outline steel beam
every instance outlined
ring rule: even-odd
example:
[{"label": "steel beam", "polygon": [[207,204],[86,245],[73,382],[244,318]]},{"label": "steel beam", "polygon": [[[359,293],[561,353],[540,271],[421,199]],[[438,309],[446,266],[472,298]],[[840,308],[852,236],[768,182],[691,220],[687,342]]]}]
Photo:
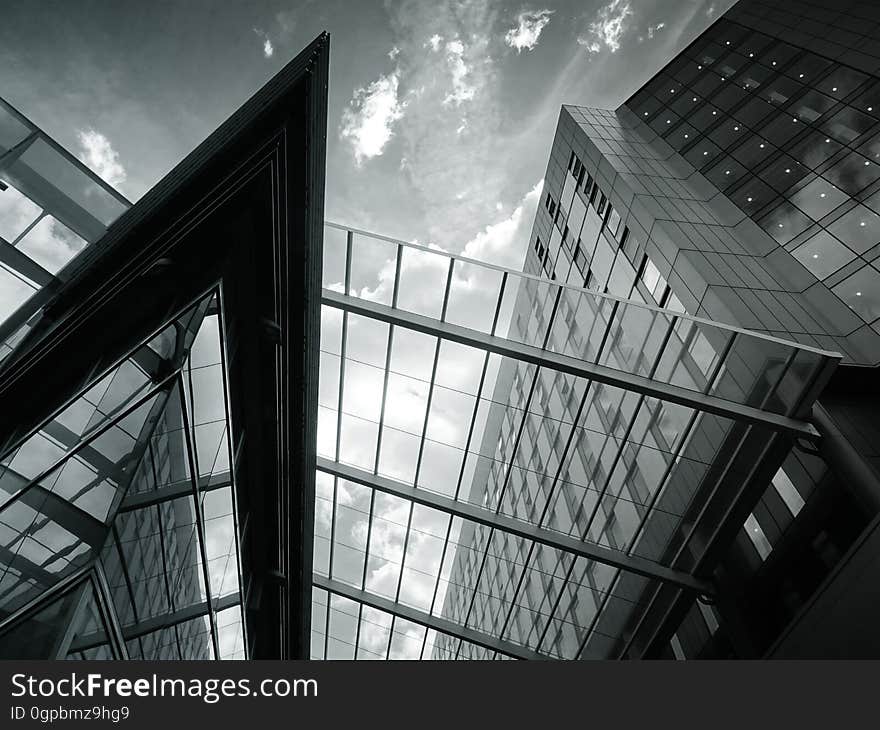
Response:
[{"label": "steel beam", "polygon": [[[192,482],[187,479],[174,482],[152,491],[129,494],[123,499],[117,513],[128,512],[166,502],[178,498],[192,495]],[[198,489],[200,493],[231,486],[231,479],[229,471],[212,475],[200,477]]]},{"label": "steel beam", "polygon": [[322,304],[348,312],[399,326],[509,358],[605,384],[731,419],[760,425],[813,441],[819,438],[818,431],[807,422],[666,383],[558,353],[531,346],[370,301],[332,291],[325,288],[322,292]]},{"label": "steel beam", "polygon": [[[127,642],[162,629],[170,627],[210,614],[208,601],[203,601],[172,612],[161,614],[122,628],[122,635]],[[107,638],[103,630],[96,633],[78,636],[73,642],[69,652],[83,651],[103,644],[107,642]],[[213,600],[213,611],[216,613],[240,604],[241,600],[240,593],[236,593]]]},{"label": "steel beam", "polygon": [[405,484],[318,456],[317,462],[318,470],[443,512],[585,558],[703,595],[711,596],[715,591],[709,582],[697,579],[688,573],[675,570],[646,559],[584,541],[473,505]]},{"label": "steel beam", "polygon": [[313,574],[312,579],[313,586],[385,612],[398,618],[413,622],[437,631],[513,658],[528,660],[548,660],[552,657],[535,652],[527,648],[460,625],[444,618],[426,613],[324,576]]}]

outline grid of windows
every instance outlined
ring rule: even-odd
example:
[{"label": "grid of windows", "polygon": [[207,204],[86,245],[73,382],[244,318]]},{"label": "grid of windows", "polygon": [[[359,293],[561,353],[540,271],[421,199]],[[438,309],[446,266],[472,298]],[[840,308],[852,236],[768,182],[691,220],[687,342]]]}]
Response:
[{"label": "grid of windows", "polygon": [[880,316],[880,178],[880,79],[723,19],[637,93],[629,103],[633,111],[779,243],[866,322],[875,324]]},{"label": "grid of windows", "polygon": [[[783,351],[747,354],[751,334],[733,343],[723,329],[664,310],[590,291],[581,286],[503,270],[329,224],[326,230],[316,526],[313,657],[399,655],[401,643],[413,646],[406,656],[490,657],[525,651],[565,658],[610,656],[621,650],[621,629],[642,611],[657,581],[493,526],[456,517],[386,491],[387,478],[598,547],[663,562],[670,543],[684,538],[677,527],[734,421],[608,384],[604,385],[543,365],[481,351],[478,342],[464,348],[424,330],[414,333],[391,316],[395,312],[410,312],[474,330],[702,392],[746,392],[769,373],[787,378]],[[556,262],[565,261],[563,240],[574,239],[570,210],[597,217],[596,236],[613,242],[616,259],[629,262],[624,249],[632,241],[604,195],[573,158],[560,187],[543,200],[542,212],[553,231],[547,238]],[[394,638],[411,620],[393,609],[402,605],[506,643],[509,648],[487,652],[450,631],[426,632],[426,618],[412,641]],[[642,287],[647,301],[670,296],[661,277],[645,265],[638,276],[630,263],[630,286]],[[438,289],[412,289],[414,271],[433,272]],[[548,258],[539,241],[527,259],[541,271]],[[347,310],[363,297],[387,313]],[[377,288],[377,271],[396,273]],[[763,403],[785,413],[787,405]],[[389,600],[385,607],[364,600]]]}]

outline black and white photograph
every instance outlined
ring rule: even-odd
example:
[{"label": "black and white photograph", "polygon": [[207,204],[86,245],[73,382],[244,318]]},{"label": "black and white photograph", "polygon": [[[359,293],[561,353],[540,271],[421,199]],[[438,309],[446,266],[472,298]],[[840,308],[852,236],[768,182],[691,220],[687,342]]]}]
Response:
[{"label": "black and white photograph", "polygon": [[[155,682],[193,660],[298,660],[301,675],[325,660],[468,660],[476,678],[510,671],[488,660],[536,660],[557,664],[579,659],[615,672],[605,660],[647,660],[646,680],[688,660],[880,660],[880,3],[869,0],[361,0],[37,0],[0,2],[0,659],[12,669],[30,660],[78,660],[97,673],[107,660],[143,660]],[[16,673],[10,718],[52,722],[85,717],[30,715],[36,692]],[[708,676],[727,661],[702,662]]]}]

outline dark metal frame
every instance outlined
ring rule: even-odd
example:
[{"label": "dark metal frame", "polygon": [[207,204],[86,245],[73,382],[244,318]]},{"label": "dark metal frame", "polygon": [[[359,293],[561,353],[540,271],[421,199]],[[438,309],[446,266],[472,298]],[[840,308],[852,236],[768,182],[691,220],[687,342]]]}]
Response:
[{"label": "dark metal frame", "polygon": [[318,346],[329,37],[323,33],[126,213],[100,239],[67,265],[63,283],[53,292],[22,342],[0,365],[0,412],[18,414],[16,420],[0,422],[0,455],[8,454],[66,401],[120,361],[145,334],[154,331],[193,300],[220,286],[222,305],[223,345],[230,400],[231,442],[244,579],[243,594],[249,656],[256,658],[300,658],[306,656],[309,638],[316,423]]}]

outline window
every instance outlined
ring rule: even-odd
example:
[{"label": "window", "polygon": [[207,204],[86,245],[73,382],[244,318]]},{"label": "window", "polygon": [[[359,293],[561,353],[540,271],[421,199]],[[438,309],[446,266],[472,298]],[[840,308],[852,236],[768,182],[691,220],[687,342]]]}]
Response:
[{"label": "window", "polygon": [[825,230],[820,230],[808,240],[793,252],[794,257],[818,279],[823,280],[830,275],[855,258],[855,254]]},{"label": "window", "polygon": [[647,255],[644,256],[640,278],[656,303],[660,305],[664,298],[667,287],[667,283],[665,279]]},{"label": "window", "polygon": [[855,312],[867,322],[871,322],[880,316],[880,272],[868,265],[855,273],[833,288],[834,293]]},{"label": "window", "polygon": [[789,509],[794,517],[796,516],[805,504],[804,500],[793,484],[784,470],[780,467],[772,481],[773,486],[783,501]]},{"label": "window", "polygon": [[772,546],[754,515],[750,514],[744,525],[744,529],[762,561],[767,558],[772,550]]}]

